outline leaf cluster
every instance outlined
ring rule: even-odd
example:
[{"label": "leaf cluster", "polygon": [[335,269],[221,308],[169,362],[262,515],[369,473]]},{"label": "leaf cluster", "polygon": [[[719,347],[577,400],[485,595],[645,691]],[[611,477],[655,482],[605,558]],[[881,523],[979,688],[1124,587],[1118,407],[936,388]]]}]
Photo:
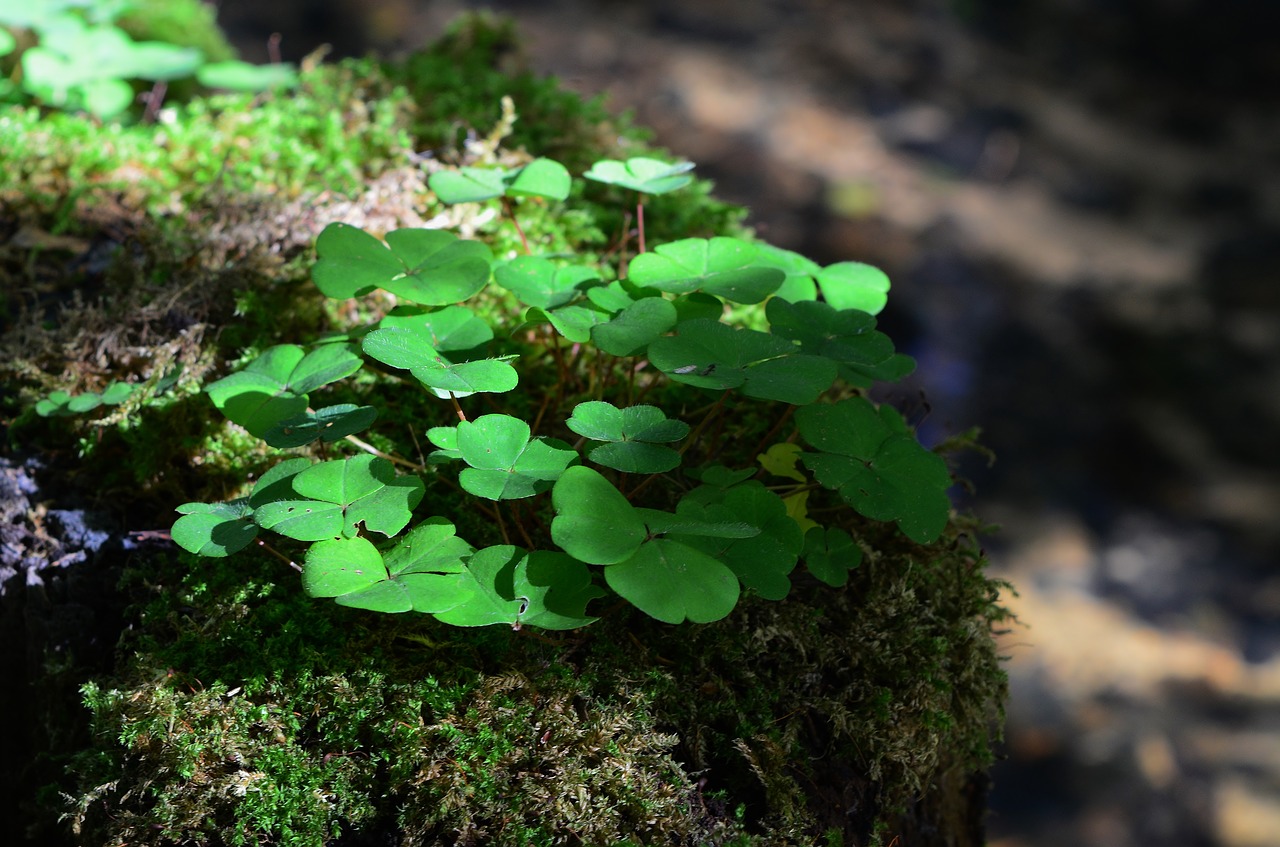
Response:
[{"label": "leaf cluster", "polygon": [[[0,49],[0,59],[16,56],[19,84],[3,81],[0,98],[32,102],[69,111],[84,111],[100,119],[118,118],[130,110],[136,97],[132,81],[162,83],[193,78],[207,88],[243,91],[258,91],[296,83],[296,70],[285,64],[257,66],[231,58],[211,62],[199,48],[157,40],[136,41],[117,21],[135,5],[127,0],[56,0],[34,3],[23,0],[0,0],[0,28]],[[35,42],[24,46],[13,32]]]},{"label": "leaf cluster", "polygon": [[[227,418],[276,449],[310,451],[278,462],[237,500],[181,505],[172,537],[192,553],[224,557],[259,541],[264,530],[309,545],[298,566],[307,593],[377,612],[422,612],[454,625],[574,628],[595,620],[587,605],[610,592],[665,623],[716,621],[731,613],[745,590],[776,601],[789,594],[792,570],[803,560],[817,578],[839,586],[860,560],[853,516],[894,523],[916,544],[935,541],[948,523],[950,474],[942,459],[922,446],[897,411],[870,403],[860,389],[907,374],[913,366],[875,326],[889,282],[877,269],[849,262],[823,267],[787,251],[735,237],[680,238],[645,249],[644,202],[688,185],[692,163],[641,158],[596,161],[584,177],[633,194],[638,252],[614,265],[534,252],[497,258],[487,245],[439,229],[398,229],[381,238],[349,224],[331,224],[317,239],[313,282],[326,297],[344,301],[376,296],[396,306],[311,348],[286,343],[265,349],[244,368],[206,386],[206,393]],[[528,205],[562,203],[571,195],[571,176],[560,163],[538,158],[523,167],[437,171],[430,183],[443,203],[501,200],[512,226]],[[456,423],[416,426],[435,449],[418,463],[358,439],[405,392],[426,392]],[[365,403],[318,404],[312,396],[363,371],[381,384]],[[497,537],[463,540],[456,520],[477,510],[491,518]],[[324,454],[344,444],[365,451],[335,459]],[[814,493],[825,499],[820,521],[808,502]],[[745,309],[762,329],[734,323]],[[615,252],[625,255],[633,233],[623,232]]]}]

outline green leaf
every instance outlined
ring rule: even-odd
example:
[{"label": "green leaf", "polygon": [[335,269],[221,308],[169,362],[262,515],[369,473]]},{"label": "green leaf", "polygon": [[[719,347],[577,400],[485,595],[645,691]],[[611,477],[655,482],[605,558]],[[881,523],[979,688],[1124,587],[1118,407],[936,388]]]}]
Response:
[{"label": "green leaf", "polygon": [[792,302],[811,301],[816,299],[817,293],[816,277],[822,268],[818,264],[800,254],[771,245],[772,244],[757,244],[757,264],[775,267],[784,272],[785,279],[781,286],[775,291],[774,296]]},{"label": "green leaf", "polygon": [[203,55],[198,49],[155,41],[133,42],[129,49],[121,55],[121,66],[115,70],[120,77],[144,79],[153,81],[172,80],[192,76],[203,61]]},{"label": "green leaf", "polygon": [[687,173],[695,167],[690,161],[671,164],[647,157],[634,157],[623,161],[606,159],[596,162],[584,176],[585,178],[634,190],[643,194],[658,195],[679,189],[689,184],[693,178]]},{"label": "green leaf", "polygon": [[302,414],[278,423],[262,436],[268,445],[281,449],[300,447],[317,440],[330,443],[367,428],[377,419],[377,410],[370,406],[357,406],[353,404],[338,404]]},{"label": "green leaf", "polygon": [[587,343],[591,339],[590,331],[592,327],[608,320],[612,317],[612,313],[591,304],[572,304],[549,310],[534,308],[528,309],[523,320],[527,323],[548,322],[565,338],[575,343]]},{"label": "green leaf", "polygon": [[428,185],[440,201],[450,205],[460,203],[483,201],[503,196],[505,189],[504,178],[507,174],[503,168],[464,167],[456,170],[441,170],[430,175]]},{"label": "green leaf", "polygon": [[521,256],[495,269],[495,279],[498,284],[514,293],[523,304],[545,310],[551,310],[566,305],[579,297],[588,284],[599,279],[599,273],[593,269],[575,265],[558,266],[543,257]]},{"label": "green leaf", "polygon": [[103,404],[108,405],[117,405],[127,400],[132,393],[135,386],[128,383],[116,381],[108,385],[106,389],[102,392],[101,399]]},{"label": "green leaf", "polygon": [[773,400],[801,406],[813,403],[835,382],[838,372],[836,364],[825,357],[796,354],[752,364],[745,370],[745,380],[742,390],[745,395],[761,399]]},{"label": "green leaf", "polygon": [[296,499],[272,501],[255,510],[253,517],[258,526],[299,541],[317,541],[340,537],[343,532],[343,511],[340,504],[297,498]]},{"label": "green leaf", "polygon": [[605,579],[611,589],[650,616],[667,623],[678,624],[688,620],[699,624],[723,619],[732,611],[740,595],[739,580],[726,565],[688,545],[670,539],[655,539],[644,544],[626,559],[605,569]]},{"label": "green leaf", "polygon": [[395,602],[394,596],[381,593],[374,595],[376,599],[373,604],[354,602],[352,595],[358,595],[388,579],[388,573],[381,555],[370,541],[363,537],[318,540],[307,552],[302,571],[302,585],[309,596],[338,598],[338,602],[379,611],[393,612],[408,611],[409,607],[404,602]]},{"label": "green leaf", "polygon": [[774,297],[766,306],[766,314],[774,334],[798,342],[803,353],[825,357],[842,364],[870,367],[882,365],[894,355],[894,346],[887,336],[875,330],[876,319],[868,313],[856,310],[837,311],[827,304],[815,301],[792,303]]},{"label": "green leaf", "polygon": [[63,416],[71,414],[67,409],[71,396],[65,391],[58,390],[50,393],[47,398],[38,401],[35,407],[37,414],[42,417]]},{"label": "green leaf", "polygon": [[102,398],[100,394],[96,392],[85,392],[71,397],[67,403],[66,409],[69,414],[77,414],[87,412],[97,408],[102,405]]},{"label": "green leaf", "polygon": [[636,406],[619,409],[604,401],[589,401],[577,405],[566,425],[574,432],[597,441],[610,442],[591,449],[589,456],[595,463],[630,473],[662,473],[677,467],[680,461],[679,453],[660,444],[681,440],[689,433],[689,427],[685,423],[667,418],[661,410],[652,406]]},{"label": "green leaf", "polygon": [[509,362],[514,356],[458,362],[451,361],[432,345],[432,341],[437,335],[434,324],[429,321],[404,321],[370,332],[361,342],[364,352],[377,360],[394,367],[407,369],[422,383],[436,390],[462,395],[478,392],[504,392],[512,390],[518,383],[518,375]]},{"label": "green leaf", "polygon": [[538,158],[519,169],[507,178],[506,194],[513,196],[531,196],[563,201],[568,197],[571,187],[571,178],[567,169],[558,162],[545,158]]},{"label": "green leaf", "polygon": [[652,342],[667,332],[676,325],[677,311],[672,303],[660,297],[648,297],[637,301],[626,307],[609,321],[592,327],[591,337],[598,347],[611,355],[622,356],[638,355]]},{"label": "green leaf", "polygon": [[749,482],[727,490],[718,502],[705,502],[705,498],[683,499],[677,509],[678,516],[709,522],[740,521],[758,529],[751,536],[743,538],[713,538],[703,534],[686,535],[675,532],[671,536],[727,565],[743,584],[767,599],[781,600],[790,592],[789,573],[794,569],[803,546],[803,536],[796,521],[791,518],[782,499],[757,482]]},{"label": "green leaf", "polygon": [[463,459],[470,467],[462,471],[459,481],[463,488],[473,494],[493,500],[525,498],[549,489],[553,483],[578,456],[576,452],[540,439],[530,439],[530,428],[524,421],[507,415],[491,414],[457,424],[457,445]]},{"label": "green leaf", "polygon": [[630,502],[597,471],[583,466],[575,466],[566,469],[552,489],[552,499],[556,517],[552,520],[551,531],[553,541],[572,557],[591,564],[610,565],[626,560],[637,550],[646,537],[645,525]]},{"label": "green leaf", "polygon": [[434,613],[446,611],[466,601],[468,594],[467,586],[456,577],[465,571],[465,559],[475,552],[471,545],[456,536],[454,526],[443,518],[434,517],[416,526],[400,539],[398,543],[385,554],[384,560],[391,579],[413,610],[422,613]]},{"label": "green leaf", "polygon": [[745,329],[735,329],[716,321],[697,319],[678,324],[674,335],[658,338],[648,346],[648,355],[652,364],[676,381],[700,387],[721,389],[736,388],[746,381],[746,367],[757,362],[793,353],[797,347],[791,342],[766,333]]},{"label": "green leaf", "polygon": [[250,494],[249,503],[255,509],[272,502],[297,499],[293,488],[293,480],[296,475],[312,465],[311,461],[305,458],[294,458],[279,462],[261,476]]},{"label": "green leaf", "polygon": [[349,298],[382,288],[402,299],[424,305],[447,305],[468,299],[485,287],[490,275],[491,252],[480,242],[460,239],[447,231],[428,229],[400,229],[387,233],[385,245],[369,234],[345,224],[335,223],[326,227],[317,240],[318,261],[312,271],[315,284],[329,297]]},{"label": "green leaf", "polygon": [[311,466],[291,477],[292,489],[297,498],[268,502],[256,508],[255,519],[260,526],[298,540],[315,541],[338,536],[355,537],[362,522],[367,530],[393,536],[405,527],[411,518],[412,509],[420,502],[424,492],[423,482],[415,476],[397,477],[391,463],[386,459],[363,454],[342,460],[334,460]]},{"label": "green leaf", "polygon": [[526,601],[515,594],[515,572],[517,564],[524,558],[524,551],[510,545],[501,545],[482,549],[472,555],[462,572],[452,577],[462,589],[464,599],[456,606],[435,614],[438,620],[456,626],[482,626],[500,623],[515,623],[525,609]]},{"label": "green leaf", "polygon": [[854,309],[874,315],[879,313],[885,306],[890,285],[888,277],[880,269],[858,262],[841,262],[822,269],[817,275],[817,282],[824,300],[835,310]]},{"label": "green leaf", "polygon": [[552,551],[535,551],[528,554],[515,568],[513,593],[526,603],[518,619],[521,624],[553,630],[573,629],[593,623],[597,618],[586,615],[586,604],[593,599],[605,596],[605,592],[592,582],[590,571],[585,564],[565,554]]},{"label": "green leaf", "polygon": [[466,307],[456,305],[434,310],[415,306],[397,307],[379,322],[379,328],[401,328],[408,329],[423,337],[434,350],[446,352],[473,350],[493,340],[494,334],[490,326]]},{"label": "green leaf", "polygon": [[747,242],[736,238],[716,237],[711,239],[691,238],[660,245],[652,251],[636,256],[629,265],[629,278],[632,282],[672,293],[681,294],[698,290],[739,303],[759,303],[782,284],[786,275],[777,268],[754,263],[757,256],[757,247]]},{"label": "green leaf", "polygon": [[422,481],[414,475],[397,476],[391,462],[384,458],[362,454],[344,459],[324,462],[304,470],[294,478],[293,487],[298,494],[316,500],[339,504],[345,513],[344,535],[352,538],[358,531],[361,522],[368,531],[394,536],[408,524],[412,510],[422,499],[424,488]]},{"label": "green leaf", "polygon": [[838,528],[824,529],[820,527],[813,527],[806,533],[803,556],[808,569],[816,578],[834,587],[841,587],[847,583],[849,571],[860,566],[864,552],[853,540],[848,533]]},{"label": "green leaf", "polygon": [[383,242],[359,228],[344,223],[334,223],[327,225],[317,238],[316,245],[318,260],[312,271],[312,279],[323,294],[331,298],[344,299],[363,295],[378,289],[383,281],[405,272],[405,264]]},{"label": "green leaf", "polygon": [[257,65],[238,60],[205,63],[196,72],[196,78],[201,85],[211,88],[245,92],[254,92],[286,87],[292,87],[298,83],[297,69],[290,63],[276,63]]},{"label": "green leaf", "polygon": [[215,404],[229,419],[261,438],[275,426],[285,420],[299,416],[308,406],[308,392],[354,373],[362,366],[362,360],[342,344],[328,344],[306,353],[298,345],[279,345],[268,349],[243,370],[212,383],[205,389]]},{"label": "green leaf", "polygon": [[921,544],[936,540],[948,522],[950,505],[946,492],[951,482],[945,462],[904,432],[900,416],[879,414],[864,398],[850,398],[832,406],[809,406],[801,408],[796,415],[799,431],[811,445],[827,452],[802,454],[802,460],[822,486],[839,491],[841,497],[863,515],[876,520],[895,521],[908,537]]},{"label": "green leaf", "polygon": [[171,534],[173,541],[183,548],[198,555],[213,557],[226,557],[247,547],[256,537],[258,530],[252,519],[253,510],[245,499],[241,499],[220,503],[187,503],[176,508],[183,515],[172,525]]}]

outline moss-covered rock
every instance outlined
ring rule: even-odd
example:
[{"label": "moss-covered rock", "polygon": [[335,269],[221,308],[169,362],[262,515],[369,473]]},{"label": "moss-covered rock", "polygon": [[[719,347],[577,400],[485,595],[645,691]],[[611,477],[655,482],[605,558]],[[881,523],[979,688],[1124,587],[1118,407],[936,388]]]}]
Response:
[{"label": "moss-covered rock", "polygon": [[[61,832],[76,844],[867,844],[902,836],[914,844],[981,844],[982,790],[1005,687],[990,631],[1004,616],[968,519],[955,518],[940,542],[923,547],[870,520],[851,527],[866,557],[841,590],[799,576],[786,602],[748,601],[715,625],[671,627],[622,608],[585,630],[549,636],[527,631],[454,629],[425,618],[378,616],[307,599],[287,565],[263,552],[214,562],[139,544],[138,531],[167,526],[177,503],[230,496],[263,466],[263,454],[213,415],[199,387],[271,344],[321,333],[341,318],[309,285],[310,247],[323,225],[340,220],[375,231],[447,222],[506,251],[515,237],[483,214],[443,208],[425,188],[426,175],[443,163],[518,162],[544,154],[572,163],[647,152],[641,132],[511,64],[515,41],[507,24],[482,17],[464,20],[441,44],[395,66],[363,61],[308,69],[292,94],[193,101],[158,126],[105,127],[76,116],[15,109],[0,113],[0,291],[2,406],[10,451],[39,452],[60,475],[45,479],[48,498],[96,505],[121,544],[83,566],[120,568],[117,601],[131,604],[113,665],[43,681],[46,688],[80,682],[94,731],[45,743],[35,832]],[[538,243],[595,255],[623,224],[605,186],[577,187],[571,208],[534,208],[524,229]],[[742,232],[743,211],[716,201],[703,183],[653,202],[651,239]],[[116,379],[138,386],[126,402],[79,417],[41,418],[31,408],[50,390],[97,391]],[[388,416],[411,421],[421,411],[408,400]]]}]

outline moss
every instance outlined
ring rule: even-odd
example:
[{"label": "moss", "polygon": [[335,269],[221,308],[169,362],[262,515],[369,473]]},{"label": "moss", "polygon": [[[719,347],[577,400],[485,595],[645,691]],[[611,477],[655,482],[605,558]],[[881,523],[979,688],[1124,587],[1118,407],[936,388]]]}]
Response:
[{"label": "moss", "polygon": [[135,657],[119,678],[86,689],[100,743],[75,768],[85,779],[76,812],[82,843],[166,843],[170,841],[317,843],[347,829],[378,829],[405,844],[707,843],[812,844],[833,830],[850,843],[866,843],[877,830],[900,832],[911,804],[989,765],[991,732],[1005,684],[988,630],[1003,616],[971,541],[957,534],[943,553],[895,545],[868,527],[863,540],[884,547],[840,592],[802,579],[788,603],[749,602],[720,624],[672,629],[639,615],[614,615],[585,631],[553,639],[505,630],[456,630],[411,617],[378,618],[308,600],[284,565],[269,558],[235,557],[214,568],[186,560],[147,573],[137,632],[123,647]]}]

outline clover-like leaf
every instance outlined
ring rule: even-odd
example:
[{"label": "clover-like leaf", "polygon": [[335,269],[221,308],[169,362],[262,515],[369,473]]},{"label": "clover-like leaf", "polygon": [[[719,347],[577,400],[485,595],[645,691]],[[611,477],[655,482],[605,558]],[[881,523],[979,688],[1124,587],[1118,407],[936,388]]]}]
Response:
[{"label": "clover-like leaf", "polygon": [[747,379],[746,369],[748,365],[794,353],[797,349],[794,343],[770,334],[748,329],[735,329],[713,320],[695,319],[678,324],[674,335],[658,338],[648,346],[648,355],[652,364],[676,381],[700,387],[723,389],[740,387]]},{"label": "clover-like leaf", "polygon": [[101,398],[104,405],[118,405],[128,399],[132,394],[135,386],[126,382],[115,381],[108,385],[102,392]]},{"label": "clover-like leaf", "polygon": [[826,357],[838,363],[869,367],[875,367],[887,361],[894,353],[893,344],[887,336],[875,330],[876,319],[868,313],[851,309],[838,312],[825,302],[805,301],[793,304],[775,297],[766,307],[766,314],[773,333],[798,342],[804,353]]},{"label": "clover-like leaf", "polygon": [[522,256],[497,267],[494,276],[499,285],[513,292],[522,303],[545,310],[551,310],[568,304],[578,298],[587,284],[599,279],[598,271],[586,267],[570,265],[557,265],[542,257]]},{"label": "clover-like leaf", "polygon": [[530,553],[517,565],[514,575],[513,593],[526,603],[518,619],[518,623],[553,630],[573,629],[593,623],[597,619],[586,614],[586,605],[593,599],[604,596],[605,592],[592,582],[590,571],[585,564],[565,554],[552,551],[535,551]]},{"label": "clover-like leaf", "polygon": [[393,536],[405,527],[410,519],[412,510],[422,499],[424,488],[422,481],[414,475],[397,476],[391,462],[384,458],[361,454],[344,459],[324,462],[302,471],[293,481],[293,489],[299,494],[314,500],[332,502],[341,506],[345,514],[344,535],[351,537],[358,533],[358,524],[363,523],[367,530]]},{"label": "clover-like leaf", "polygon": [[854,397],[833,405],[805,406],[797,414],[798,429],[808,442],[826,452],[802,454],[802,460],[824,487],[838,490],[842,498],[860,513],[875,520],[895,521],[907,536],[920,544],[935,541],[947,524],[951,504],[945,492],[952,480],[943,459],[921,446],[912,435],[900,431],[901,417],[881,415],[866,399]]},{"label": "clover-like leaf", "polygon": [[333,298],[350,298],[381,288],[405,300],[425,305],[447,305],[465,300],[482,290],[489,280],[492,254],[481,242],[460,239],[452,233],[434,229],[399,229],[387,234],[385,244],[362,230],[336,222],[326,227],[317,240],[318,261],[313,269],[313,280],[323,293]]},{"label": "clover-like leaf", "polygon": [[580,465],[566,469],[552,488],[552,499],[556,517],[552,520],[551,531],[553,541],[573,558],[592,564],[611,565],[629,558],[639,547],[646,537],[645,524],[631,503],[597,471]]},{"label": "clover-like leaf", "polygon": [[659,408],[651,406],[636,406],[619,409],[604,401],[589,401],[577,405],[566,424],[574,432],[596,441],[609,442],[593,448],[589,453],[591,460],[602,465],[629,473],[662,473],[677,467],[680,461],[679,453],[663,444],[679,440],[689,433],[688,425],[680,421],[668,419]]},{"label": "clover-like leaf", "polygon": [[402,592],[388,582],[388,573],[382,556],[370,541],[361,537],[320,540],[310,547],[305,558],[302,573],[303,588],[311,597],[334,597],[339,604],[383,612],[408,612],[412,607]]},{"label": "clover-like leaf", "polygon": [[584,174],[585,178],[634,190],[644,194],[657,195],[667,193],[688,185],[693,180],[689,173],[695,166],[690,161],[671,164],[647,157],[634,157],[623,161],[607,159],[598,161]]},{"label": "clover-like leaf", "polygon": [[416,526],[401,538],[384,556],[384,562],[394,584],[415,612],[434,613],[446,611],[466,601],[468,594],[467,585],[456,576],[465,570],[465,561],[474,551],[470,544],[455,535],[455,527],[443,518],[431,518]]},{"label": "clover-like leaf", "polygon": [[562,201],[568,197],[571,187],[571,178],[567,169],[556,161],[545,158],[537,158],[506,177],[506,194],[519,197],[540,197],[553,200]]},{"label": "clover-like leaf", "polygon": [[509,362],[515,356],[511,356],[456,362],[452,361],[431,345],[435,330],[429,321],[419,323],[409,322],[397,324],[375,330],[363,338],[362,349],[374,359],[396,367],[408,369],[423,384],[438,391],[462,395],[479,392],[491,392],[500,393],[512,390],[518,383],[518,375]]},{"label": "clover-like leaf", "polygon": [[253,511],[245,497],[227,502],[215,503],[187,503],[176,508],[183,515],[172,525],[171,534],[173,541],[183,548],[198,555],[213,557],[226,557],[246,547],[256,538],[258,530],[252,519]]},{"label": "clover-like leaf", "polygon": [[789,515],[782,499],[757,482],[748,482],[727,490],[718,501],[707,502],[705,498],[683,499],[677,509],[677,515],[702,521],[739,521],[757,528],[757,532],[746,538],[714,538],[704,534],[690,535],[675,533],[671,536],[727,565],[747,587],[754,589],[763,597],[776,600],[784,598],[790,591],[789,573],[794,569],[803,546],[803,536],[797,523]]},{"label": "clover-like leaf", "polygon": [[525,323],[550,323],[557,332],[567,339],[575,343],[585,343],[590,341],[592,327],[609,320],[613,313],[591,303],[573,303],[549,310],[538,308],[527,309],[524,319]]},{"label": "clover-like leaf", "polygon": [[735,302],[751,304],[761,302],[782,284],[786,275],[777,268],[756,263],[757,249],[753,244],[736,238],[717,237],[710,239],[690,238],[664,244],[634,258],[629,265],[629,278],[632,282],[667,292],[682,294],[699,290]]},{"label": "clover-like leaf", "polygon": [[293,489],[293,479],[304,470],[312,466],[313,462],[305,458],[298,457],[279,462],[260,476],[249,497],[249,505],[256,509],[269,503],[296,499],[297,496]]},{"label": "clover-like leaf", "polygon": [[855,309],[874,315],[879,313],[885,306],[891,281],[881,270],[873,266],[857,262],[842,262],[822,268],[816,278],[824,300],[836,310]]},{"label": "clover-like leaf", "polygon": [[706,623],[722,619],[730,613],[738,601],[741,589],[738,579],[726,565],[689,545],[660,537],[645,543],[626,559],[605,569],[605,579],[611,589],[650,616],[667,623],[678,624],[687,620],[697,623]]},{"label": "clover-like leaf", "polygon": [[797,463],[802,449],[799,445],[787,442],[781,442],[771,446],[766,452],[756,457],[762,467],[772,475],[787,478],[803,483],[807,481],[805,476],[797,470]]},{"label": "clover-like leaf", "polygon": [[311,466],[291,477],[291,485],[297,499],[275,500],[256,508],[254,516],[259,525],[298,540],[317,541],[342,535],[350,538],[357,534],[361,523],[370,531],[393,536],[407,525],[413,509],[423,497],[424,485],[416,476],[396,476],[392,464],[386,459],[363,454],[342,460],[335,460]]},{"label": "clover-like leaf", "polygon": [[500,623],[515,623],[525,609],[528,601],[515,595],[515,572],[517,564],[525,557],[524,551],[512,545],[500,545],[482,549],[472,555],[461,572],[451,577],[460,589],[463,597],[461,602],[447,610],[435,613],[436,618],[445,623],[457,626],[482,626]]},{"label": "clover-like leaf", "polygon": [[834,587],[841,587],[847,583],[849,571],[859,566],[863,557],[863,551],[844,530],[836,528],[824,529],[819,526],[806,531],[803,556],[807,568],[818,579]]},{"label": "clover-like leaf", "polygon": [[368,428],[377,419],[377,410],[370,406],[357,406],[353,404],[338,404],[313,411],[306,411],[301,415],[279,422],[263,435],[263,439],[270,446],[283,449],[300,447],[317,440],[330,443]]},{"label": "clover-like leaf", "polygon": [[774,293],[774,298],[781,298],[791,302],[810,301],[816,299],[818,291],[816,283],[816,277],[822,267],[801,254],[769,244],[762,243],[757,245],[757,264],[775,267],[784,272],[785,276],[784,282]]},{"label": "clover-like leaf", "polygon": [[646,297],[629,304],[607,322],[594,325],[590,331],[592,339],[601,350],[616,356],[630,356],[639,354],[652,342],[670,330],[677,323],[677,309],[671,302],[661,297]]},{"label": "clover-like leaf", "polygon": [[470,466],[462,471],[458,482],[469,492],[492,500],[525,498],[549,489],[553,483],[578,456],[576,452],[555,442],[541,439],[531,439],[529,424],[509,415],[491,414],[457,424],[457,446],[463,460]]},{"label": "clover-like leaf", "polygon": [[214,382],[205,389],[217,407],[230,419],[257,437],[261,437],[282,421],[302,415],[308,405],[308,393],[321,386],[339,380],[359,370],[363,362],[345,344],[327,344],[308,352],[296,345],[278,345],[268,349],[244,369]]},{"label": "clover-like leaf", "polygon": [[480,347],[493,339],[494,335],[492,328],[465,306],[454,305],[441,309],[429,309],[415,306],[395,308],[379,322],[379,329],[402,328],[410,330],[426,339],[432,350],[445,352],[467,351]]},{"label": "clover-like leaf", "polygon": [[758,362],[747,367],[742,391],[745,395],[761,399],[774,400],[800,406],[812,403],[835,382],[838,374],[837,365],[828,358],[801,354],[790,354],[782,357]]},{"label": "clover-like leaf", "polygon": [[428,179],[428,186],[441,202],[448,204],[484,201],[502,196],[506,189],[504,181],[506,170],[496,167],[463,167],[456,170],[443,170],[432,173]]},{"label": "clover-like leaf", "polygon": [[201,85],[211,88],[243,92],[253,92],[292,87],[298,83],[298,71],[291,63],[272,63],[259,65],[239,60],[229,60],[203,64],[196,71],[196,78]]}]

